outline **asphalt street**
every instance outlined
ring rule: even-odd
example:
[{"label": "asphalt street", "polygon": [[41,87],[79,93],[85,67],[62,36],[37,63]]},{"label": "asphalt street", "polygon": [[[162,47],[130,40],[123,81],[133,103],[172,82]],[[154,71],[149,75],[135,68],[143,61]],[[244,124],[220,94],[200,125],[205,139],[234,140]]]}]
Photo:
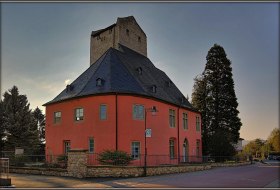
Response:
[{"label": "asphalt street", "polygon": [[203,171],[156,176],[132,178],[121,179],[111,178],[93,178],[79,179],[67,177],[61,177],[20,174],[10,174],[12,180],[12,184],[17,188],[28,188],[32,187],[39,188],[65,188],[69,187],[74,188],[260,188],[264,187],[271,188],[280,187],[279,183],[280,175],[280,167],[279,162],[268,161],[265,163],[256,163],[252,165],[233,167],[221,167]]}]

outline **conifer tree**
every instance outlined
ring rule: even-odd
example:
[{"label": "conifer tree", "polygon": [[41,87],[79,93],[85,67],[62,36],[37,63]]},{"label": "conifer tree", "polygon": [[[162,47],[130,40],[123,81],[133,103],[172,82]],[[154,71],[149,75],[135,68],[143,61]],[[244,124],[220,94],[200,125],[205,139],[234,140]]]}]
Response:
[{"label": "conifer tree", "polygon": [[31,111],[29,108],[29,104],[26,95],[20,95],[16,86],[13,86],[9,91],[4,93],[3,97],[3,107],[5,118],[3,125],[7,132],[6,137],[5,150],[13,150],[17,147],[24,148],[24,152],[28,154],[33,154],[39,146],[39,139],[36,120],[33,116]]},{"label": "conifer tree", "polygon": [[203,154],[217,156],[230,156],[234,154],[234,149],[233,144],[238,142],[239,136],[239,131],[242,124],[238,115],[239,111],[237,109],[238,104],[234,88],[234,83],[232,73],[231,63],[222,47],[216,44],[207,53],[205,69],[200,77],[195,79],[192,97],[192,103],[202,114],[203,127],[202,131],[203,149]]},{"label": "conifer tree", "polygon": [[43,143],[45,142],[45,117],[41,110],[37,107],[32,113],[34,118],[35,118],[37,125],[39,134],[39,138],[42,144]]},{"label": "conifer tree", "polygon": [[5,135],[4,120],[4,116],[3,103],[1,99],[0,101],[0,151],[4,150],[3,149],[6,135]]}]

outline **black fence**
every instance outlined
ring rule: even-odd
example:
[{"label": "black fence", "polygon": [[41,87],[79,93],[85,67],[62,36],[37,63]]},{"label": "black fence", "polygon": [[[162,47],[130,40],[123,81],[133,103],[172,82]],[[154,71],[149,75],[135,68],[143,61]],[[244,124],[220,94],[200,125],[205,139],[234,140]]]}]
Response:
[{"label": "black fence", "polygon": [[[101,160],[99,154],[93,153],[87,153],[87,165],[115,165],[142,166],[140,167],[149,166],[174,165],[185,164],[191,164],[214,163],[219,163],[224,162],[228,163],[230,162],[234,163],[248,161],[248,157],[232,156],[231,157],[225,156],[179,156],[181,157],[175,156],[171,157],[170,155],[147,155],[145,158],[145,155],[140,155],[136,158],[132,158],[132,156],[124,157],[118,157],[114,155]],[[67,162],[68,158],[67,155],[27,155],[23,154],[19,155],[15,155],[14,152],[2,152],[0,157],[5,158],[9,158],[10,166],[23,167],[33,167],[56,168],[67,168]]]},{"label": "black fence", "polygon": [[124,161],[123,158],[119,158],[115,157],[107,158],[107,162],[103,163],[105,162],[100,161],[100,157],[99,154],[91,153],[92,154],[88,154],[88,165],[119,165],[140,166],[152,166],[169,165],[190,164],[214,163],[219,163],[223,162],[228,163],[236,163],[241,162],[248,161],[248,157],[232,156],[182,156],[178,157],[174,156],[172,157],[169,155],[147,155],[145,160],[145,155],[141,155],[136,158],[132,159],[128,162]]},{"label": "black fence", "polygon": [[53,168],[66,168],[67,166],[67,156],[65,155],[24,155],[26,154],[15,155],[14,153],[8,152],[2,152],[1,155],[2,158],[9,158],[9,164],[10,166],[21,167],[34,167]]}]

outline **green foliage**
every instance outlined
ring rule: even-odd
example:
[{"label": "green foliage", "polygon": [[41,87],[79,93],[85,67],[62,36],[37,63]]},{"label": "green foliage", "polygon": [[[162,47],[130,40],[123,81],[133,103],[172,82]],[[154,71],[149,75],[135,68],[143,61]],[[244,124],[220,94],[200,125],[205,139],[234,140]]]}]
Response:
[{"label": "green foliage", "polygon": [[5,139],[5,135],[6,137],[5,132],[6,130],[4,124],[4,114],[3,103],[1,99],[0,101],[0,151],[2,151],[2,148],[4,147]]},{"label": "green foliage", "polygon": [[243,148],[243,154],[248,156],[251,155],[255,158],[257,158],[264,159],[268,154],[270,150],[270,145],[268,143],[261,139],[256,139],[252,141],[251,141],[246,145]]},{"label": "green foliage", "polygon": [[277,128],[273,129],[273,130],[268,138],[268,142],[271,146],[273,151],[278,152],[280,152],[280,129],[278,128]]},{"label": "green foliage", "polygon": [[32,112],[29,108],[29,104],[26,95],[20,95],[17,87],[13,86],[12,88],[5,92],[3,96],[2,107],[3,111],[1,121],[3,118],[3,122],[1,124],[1,128],[3,127],[5,130],[5,143],[4,150],[15,150],[16,147],[24,148],[24,154],[33,154],[38,148],[40,144],[36,120],[35,119],[32,114]]},{"label": "green foliage", "polygon": [[209,50],[206,58],[207,62],[205,68],[201,76],[195,77],[195,81],[192,96],[192,105],[202,113],[202,133],[203,153],[204,155],[219,156],[231,156],[235,154],[235,151],[232,144],[237,143],[239,136],[239,131],[242,124],[238,116],[239,112],[237,109],[238,104],[234,88],[234,83],[232,73],[231,62],[227,58],[223,47],[216,44]]},{"label": "green foliage", "polygon": [[35,118],[36,122],[38,126],[38,128],[40,140],[43,143],[45,140],[45,117],[41,110],[37,107],[32,113],[34,118]]},{"label": "green foliage", "polygon": [[132,158],[127,152],[116,150],[106,150],[99,154],[97,161],[98,160],[101,164],[110,165],[128,165],[132,159]]}]

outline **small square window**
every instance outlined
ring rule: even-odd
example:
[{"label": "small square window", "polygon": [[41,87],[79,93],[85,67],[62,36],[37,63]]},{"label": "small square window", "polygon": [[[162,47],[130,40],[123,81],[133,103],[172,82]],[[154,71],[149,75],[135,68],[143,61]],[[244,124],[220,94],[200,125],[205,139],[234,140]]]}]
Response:
[{"label": "small square window", "polygon": [[84,113],[83,108],[76,108],[75,111],[75,120],[78,121],[85,119],[84,118]]},{"label": "small square window", "polygon": [[136,141],[137,142],[132,142],[131,147],[131,155],[133,159],[140,159],[140,142]]},{"label": "small square window", "polygon": [[63,140],[64,146],[64,153],[67,154],[71,148],[71,142],[69,140],[65,140],[64,142]]},{"label": "small square window", "polygon": [[100,120],[106,120],[107,118],[107,105],[100,105]]},{"label": "small square window", "polygon": [[142,120],[144,119],[144,106],[142,105],[133,105],[133,119],[137,119]]},{"label": "small square window", "polygon": [[61,120],[61,112],[54,112],[54,123],[59,123]]},{"label": "small square window", "polygon": [[196,131],[200,131],[200,117],[198,116],[196,116]]},{"label": "small square window", "polygon": [[176,127],[175,126],[175,110],[171,109],[169,109],[169,126],[172,128]]}]

